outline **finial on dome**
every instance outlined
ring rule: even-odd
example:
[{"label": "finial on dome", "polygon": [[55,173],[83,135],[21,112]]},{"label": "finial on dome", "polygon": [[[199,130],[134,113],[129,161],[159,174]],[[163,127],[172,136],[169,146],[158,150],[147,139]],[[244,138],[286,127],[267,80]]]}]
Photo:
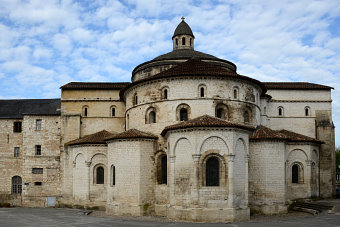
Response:
[{"label": "finial on dome", "polygon": [[181,18],[183,22],[185,19],[185,17],[183,16]]}]

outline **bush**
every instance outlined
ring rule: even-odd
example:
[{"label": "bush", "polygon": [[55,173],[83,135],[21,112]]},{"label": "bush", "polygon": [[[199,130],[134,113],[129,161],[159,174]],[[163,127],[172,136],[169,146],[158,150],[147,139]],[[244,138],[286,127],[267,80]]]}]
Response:
[{"label": "bush", "polygon": [[10,207],[10,203],[0,203],[0,207]]}]

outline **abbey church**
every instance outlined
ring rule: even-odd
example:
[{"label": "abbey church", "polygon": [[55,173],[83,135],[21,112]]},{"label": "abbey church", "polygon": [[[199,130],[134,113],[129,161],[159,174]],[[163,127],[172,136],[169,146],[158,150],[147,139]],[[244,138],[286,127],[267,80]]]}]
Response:
[{"label": "abbey church", "polygon": [[248,220],[251,212],[270,214],[285,213],[291,201],[299,198],[332,197],[335,193],[335,145],[331,95],[332,87],[306,82],[262,82],[248,76],[238,74],[235,63],[194,50],[195,36],[183,17],[172,36],[173,50],[135,67],[132,74],[131,82],[122,83],[110,82],[105,83],[73,82],[61,86],[61,99],[34,99],[0,100],[0,202],[8,202],[15,206],[34,207],[79,207],[104,209],[108,214],[140,216],[144,215],[163,216],[176,220],[211,222],[224,222]]}]

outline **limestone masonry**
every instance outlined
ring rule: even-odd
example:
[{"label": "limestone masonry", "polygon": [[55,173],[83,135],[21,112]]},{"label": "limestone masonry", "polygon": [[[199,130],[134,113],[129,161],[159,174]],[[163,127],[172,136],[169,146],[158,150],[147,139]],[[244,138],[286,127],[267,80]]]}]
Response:
[{"label": "limestone masonry", "polygon": [[331,87],[304,82],[263,82],[236,73],[236,65],[231,62],[194,50],[194,34],[184,18],[177,27],[172,38],[174,50],[139,65],[132,71],[132,83],[98,83],[72,82],[61,86],[61,99],[13,100],[0,100],[0,202],[9,202],[13,205],[31,207],[69,206],[105,209],[110,214],[139,216],[144,215],[166,216],[171,219],[210,222],[249,220],[250,211],[267,214],[284,213],[292,200],[300,198],[331,197],[335,194],[334,127],[332,120]]}]

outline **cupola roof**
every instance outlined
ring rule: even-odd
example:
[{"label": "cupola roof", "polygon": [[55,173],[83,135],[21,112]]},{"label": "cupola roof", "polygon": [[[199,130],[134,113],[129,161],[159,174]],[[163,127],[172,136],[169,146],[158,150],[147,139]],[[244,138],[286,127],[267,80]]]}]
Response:
[{"label": "cupola roof", "polygon": [[176,37],[174,36],[183,35],[189,35],[193,37],[194,37],[193,33],[190,27],[184,20],[186,18],[182,17],[182,21],[179,24],[175,30],[174,34],[172,38]]}]

